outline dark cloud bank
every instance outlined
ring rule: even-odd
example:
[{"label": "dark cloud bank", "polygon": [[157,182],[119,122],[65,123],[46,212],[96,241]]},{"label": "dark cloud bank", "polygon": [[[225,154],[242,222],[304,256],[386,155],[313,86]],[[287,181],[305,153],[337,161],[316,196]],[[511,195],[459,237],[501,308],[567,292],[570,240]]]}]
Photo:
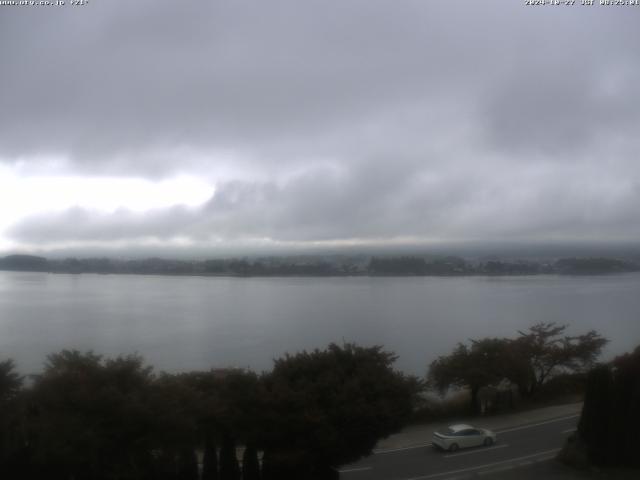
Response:
[{"label": "dark cloud bank", "polygon": [[639,8],[529,8],[512,1],[471,2],[367,1],[342,2],[313,1],[231,2],[97,2],[85,9],[4,9],[0,18],[0,58],[3,75],[0,102],[0,159],[26,176],[40,173],[51,156],[65,160],[55,168],[68,174],[160,178],[187,173],[206,178],[217,188],[213,197],[199,208],[175,207],[141,214],[124,209],[111,213],[87,211],[80,206],[65,212],[47,212],[19,221],[10,231],[11,238],[30,246],[124,242],[185,238],[197,244],[265,241],[278,243],[422,241],[527,242],[634,242],[640,233],[640,138],[640,58],[637,54]]}]

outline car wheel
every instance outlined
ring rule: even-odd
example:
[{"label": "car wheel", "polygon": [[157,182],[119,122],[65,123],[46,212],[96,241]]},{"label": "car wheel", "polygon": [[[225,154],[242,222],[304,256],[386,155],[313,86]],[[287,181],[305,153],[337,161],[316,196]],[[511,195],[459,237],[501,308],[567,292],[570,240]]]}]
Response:
[{"label": "car wheel", "polygon": [[486,437],[484,441],[484,446],[491,446],[494,442],[492,438],[490,437]]},{"label": "car wheel", "polygon": [[459,448],[458,444],[454,443],[450,445],[449,450],[451,452],[455,452],[460,449]]}]

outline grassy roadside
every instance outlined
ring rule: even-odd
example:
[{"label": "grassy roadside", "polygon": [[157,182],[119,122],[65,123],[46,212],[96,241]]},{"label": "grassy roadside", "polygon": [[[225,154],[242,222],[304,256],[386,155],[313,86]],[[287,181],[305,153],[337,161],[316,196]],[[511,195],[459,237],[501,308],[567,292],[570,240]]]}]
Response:
[{"label": "grassy roadside", "polygon": [[470,399],[470,392],[462,390],[444,398],[432,394],[424,398],[424,403],[414,413],[408,426],[413,426],[462,418],[488,418],[508,414],[515,414],[552,406],[572,404],[582,402],[584,398],[583,393],[579,392],[540,396],[533,399],[516,398],[512,405],[488,409],[481,413],[472,414],[469,407]]}]

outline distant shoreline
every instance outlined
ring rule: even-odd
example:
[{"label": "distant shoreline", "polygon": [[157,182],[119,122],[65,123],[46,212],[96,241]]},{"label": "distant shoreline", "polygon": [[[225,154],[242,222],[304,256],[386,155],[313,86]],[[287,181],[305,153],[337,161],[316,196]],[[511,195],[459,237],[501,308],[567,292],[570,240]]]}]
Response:
[{"label": "distant shoreline", "polygon": [[603,276],[640,273],[640,270],[626,271],[579,273],[560,273],[556,272],[534,273],[510,273],[498,274],[476,273],[454,274],[425,274],[421,275],[403,274],[372,274],[368,273],[354,274],[328,274],[324,275],[314,274],[245,274],[223,273],[218,274],[208,273],[171,273],[149,272],[102,272],[86,271],[82,272],[62,271],[28,270],[21,270],[0,268],[0,272],[25,273],[41,273],[55,275],[101,275],[106,276],[113,275],[136,276],[194,277],[215,278],[462,278],[485,277],[539,277],[552,276],[575,277]]},{"label": "distant shoreline", "polygon": [[27,255],[11,255],[0,258],[0,271],[35,272],[58,274],[113,274],[248,278],[271,278],[304,277],[312,278],[331,277],[469,277],[479,276],[500,277],[554,275],[587,276],[639,272],[640,265],[630,260],[598,257],[576,258],[562,258],[545,262],[495,259],[483,261],[474,261],[452,256],[431,258],[426,256],[374,257],[267,257],[250,260],[243,258],[200,260],[193,261],[155,258],[136,260],[125,260],[105,258],[76,258],[56,259]]}]

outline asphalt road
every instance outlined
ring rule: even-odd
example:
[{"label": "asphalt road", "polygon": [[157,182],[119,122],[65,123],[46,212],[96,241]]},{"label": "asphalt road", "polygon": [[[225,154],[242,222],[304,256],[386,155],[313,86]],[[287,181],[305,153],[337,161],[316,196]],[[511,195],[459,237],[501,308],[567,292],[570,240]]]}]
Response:
[{"label": "asphalt road", "polygon": [[[339,470],[341,480],[442,480],[475,476],[491,478],[492,474],[497,474],[516,468],[546,461],[554,457],[563,445],[568,435],[575,429],[579,415],[548,420],[533,424],[497,430],[497,442],[492,446],[461,450],[455,453],[437,451],[430,445],[399,449],[373,455],[353,464],[343,467]],[[474,426],[483,427],[480,422]]]}]

